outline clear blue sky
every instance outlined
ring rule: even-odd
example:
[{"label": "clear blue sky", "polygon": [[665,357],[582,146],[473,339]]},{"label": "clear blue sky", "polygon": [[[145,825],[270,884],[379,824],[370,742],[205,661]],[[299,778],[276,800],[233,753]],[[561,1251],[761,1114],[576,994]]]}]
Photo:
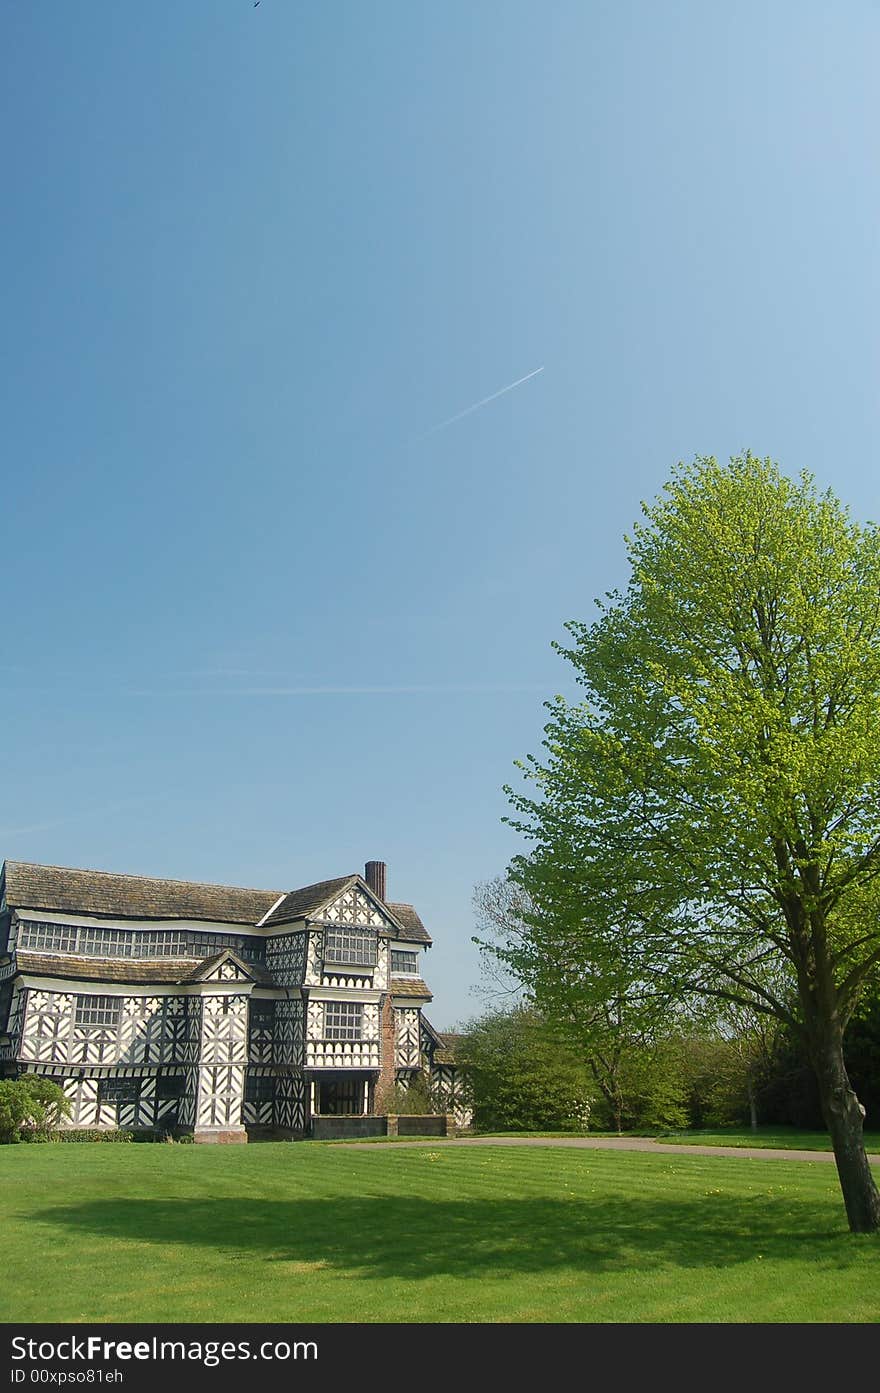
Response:
[{"label": "clear blue sky", "polygon": [[[437,1026],[477,1013],[472,886],[500,872],[520,844],[501,822],[514,760],[540,748],[544,699],[568,686],[567,668],[550,650],[566,619],[590,616],[593,597],[626,580],[622,536],[679,459],[751,449],[833,486],[860,517],[878,517],[879,11],[875,3],[536,2],[303,3],[283,0],[4,0],[0,17],[0,112],[4,134],[2,248],[3,602],[0,856],[282,889],[388,861],[390,895],[415,902],[436,939],[427,965]],[[544,371],[458,420],[449,419],[540,367]]]}]

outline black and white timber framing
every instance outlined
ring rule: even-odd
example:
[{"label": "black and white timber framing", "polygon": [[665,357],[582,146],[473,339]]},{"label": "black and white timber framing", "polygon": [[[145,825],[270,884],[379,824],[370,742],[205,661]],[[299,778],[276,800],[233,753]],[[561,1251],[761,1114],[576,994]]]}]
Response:
[{"label": "black and white timber framing", "polygon": [[385,900],[385,865],[370,861],[364,871],[288,892],[248,890],[7,861],[0,875],[0,1075],[37,1074],[60,1082],[73,1108],[66,1125],[81,1128],[127,1128],[158,1133],[192,1132],[199,1140],[246,1141],[248,1133],[304,1137],[318,1113],[373,1114],[382,1085],[404,1084],[425,1073],[462,1123],[469,1120],[454,1059],[454,1038],[437,1033],[422,1014],[432,996],[421,975],[421,959],[432,942],[413,906]]}]

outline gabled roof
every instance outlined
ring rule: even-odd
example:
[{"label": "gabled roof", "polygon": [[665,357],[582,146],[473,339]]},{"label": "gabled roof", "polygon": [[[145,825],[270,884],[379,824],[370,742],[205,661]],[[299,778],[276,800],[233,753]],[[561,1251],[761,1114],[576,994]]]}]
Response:
[{"label": "gabled roof", "polygon": [[6,900],[12,909],[32,909],[110,917],[117,919],[179,919],[255,925],[284,892],[268,891],[35,864],[15,861],[6,861]]},{"label": "gabled roof", "polygon": [[423,1011],[421,1017],[421,1027],[427,1032],[431,1038],[433,1043],[437,1048],[442,1044],[442,1036],[433,1026]]},{"label": "gabled roof", "polygon": [[457,1063],[456,1055],[459,1044],[466,1037],[460,1033],[439,1032],[432,1025],[423,1012],[421,1018],[422,1027],[426,1030],[433,1041],[432,1062],[436,1064],[443,1064],[452,1065]]},{"label": "gabled roof", "polygon": [[[322,910],[326,909],[341,895],[353,887],[357,887],[390,920],[396,938],[403,939],[410,937],[410,931],[395,911],[401,907],[383,901],[358,873],[323,882],[288,892],[261,923],[261,927],[267,928],[301,919],[320,919]],[[402,907],[411,910],[411,905]],[[412,911],[419,923],[418,916]]]},{"label": "gabled roof", "polygon": [[398,902],[388,902],[387,906],[396,920],[400,923],[404,931],[400,936],[401,940],[422,943],[427,946],[431,946],[432,940],[415,908],[410,904]]},{"label": "gabled roof", "polygon": [[382,901],[359,874],[351,874],[289,891],[263,890],[12,861],[5,862],[6,899],[11,909],[68,913],[124,920],[186,920],[268,927],[314,917],[355,883],[392,920],[396,940],[429,946],[432,940],[412,904]]},{"label": "gabled roof", "polygon": [[434,1061],[439,1064],[456,1064],[457,1060],[457,1051],[461,1041],[465,1039],[465,1035],[458,1033],[445,1033],[440,1036],[441,1044],[434,1054]]},{"label": "gabled roof", "polygon": [[260,926],[265,927],[313,916],[360,878],[355,873],[335,879],[323,881],[284,894]]},{"label": "gabled roof", "polygon": [[259,965],[246,962],[230,949],[223,949],[203,959],[198,966],[189,976],[188,980],[195,982],[208,980],[219,967],[226,962],[232,963],[240,975],[254,982],[264,982],[269,975],[266,970]]}]

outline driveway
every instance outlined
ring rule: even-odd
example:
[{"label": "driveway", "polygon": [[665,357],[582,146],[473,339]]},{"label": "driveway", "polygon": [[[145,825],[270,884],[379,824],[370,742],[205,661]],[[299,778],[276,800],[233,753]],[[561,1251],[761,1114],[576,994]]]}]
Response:
[{"label": "driveway", "polygon": [[[822,1162],[834,1162],[833,1152],[790,1149],[689,1145],[660,1142],[648,1137],[633,1136],[600,1138],[580,1137],[501,1137],[442,1138],[392,1142],[387,1144],[404,1148],[429,1146],[456,1147],[504,1146],[562,1147],[575,1149],[656,1152],[680,1155],[720,1156],[753,1159],[771,1159]],[[376,1143],[346,1143],[340,1143],[355,1148],[373,1147]],[[880,1155],[869,1154],[869,1162],[880,1167]]]}]

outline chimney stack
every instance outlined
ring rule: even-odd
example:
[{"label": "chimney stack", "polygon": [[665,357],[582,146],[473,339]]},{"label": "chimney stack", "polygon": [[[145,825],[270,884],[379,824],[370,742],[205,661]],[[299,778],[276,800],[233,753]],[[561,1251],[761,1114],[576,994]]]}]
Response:
[{"label": "chimney stack", "polygon": [[386,897],[387,865],[381,861],[368,861],[365,865],[365,872],[364,879],[371,890],[384,902]]}]

